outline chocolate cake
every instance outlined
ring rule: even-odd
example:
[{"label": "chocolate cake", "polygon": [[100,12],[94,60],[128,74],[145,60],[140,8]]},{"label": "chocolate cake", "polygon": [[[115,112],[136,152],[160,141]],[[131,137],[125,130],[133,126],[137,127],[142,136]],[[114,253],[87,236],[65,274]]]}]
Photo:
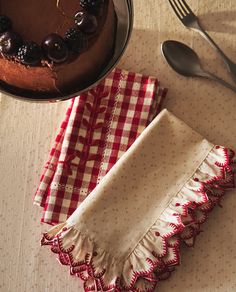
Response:
[{"label": "chocolate cake", "polygon": [[45,92],[66,92],[75,87],[82,88],[97,77],[100,72],[113,53],[116,23],[116,17],[112,0],[10,0],[0,0],[0,80],[14,87],[32,91]]}]

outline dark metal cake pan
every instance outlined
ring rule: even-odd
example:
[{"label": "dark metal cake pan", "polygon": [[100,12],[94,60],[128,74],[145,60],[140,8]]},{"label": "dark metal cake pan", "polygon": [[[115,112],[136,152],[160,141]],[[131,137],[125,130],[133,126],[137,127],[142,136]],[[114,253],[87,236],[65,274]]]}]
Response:
[{"label": "dark metal cake pan", "polygon": [[14,87],[0,80],[0,92],[22,100],[26,100],[34,102],[51,101],[56,101],[65,100],[79,95],[83,92],[88,90],[93,87],[97,84],[108,75],[117,64],[124,53],[129,41],[132,32],[133,26],[133,5],[132,0],[113,0],[117,16],[117,28],[115,42],[115,46],[113,55],[109,62],[104,67],[104,68],[96,80],[92,80],[88,83],[86,87],[82,88],[77,87],[73,88],[66,94],[31,91],[26,90]]}]

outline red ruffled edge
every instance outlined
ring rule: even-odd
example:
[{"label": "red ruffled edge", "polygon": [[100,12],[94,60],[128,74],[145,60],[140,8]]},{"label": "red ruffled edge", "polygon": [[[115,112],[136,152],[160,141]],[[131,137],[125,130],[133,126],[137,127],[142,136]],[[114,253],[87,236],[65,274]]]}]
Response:
[{"label": "red ruffled edge", "polygon": [[[235,187],[233,169],[235,163],[233,159],[235,155],[233,151],[227,148],[223,148],[225,159],[224,163],[215,162],[215,165],[221,169],[221,175],[214,177],[207,181],[201,182],[201,188],[196,192],[201,193],[203,199],[200,203],[190,202],[180,206],[183,208],[181,214],[171,214],[176,216],[176,223],[169,223],[173,231],[163,237],[160,233],[155,236],[162,236],[164,251],[162,255],[153,254],[156,258],[156,262],[149,258],[145,259],[149,266],[148,270],[137,272],[133,271],[132,279],[129,286],[123,286],[119,277],[116,278],[115,284],[110,285],[106,285],[103,278],[106,271],[105,269],[101,271],[97,272],[92,259],[98,255],[95,251],[93,254],[87,253],[83,261],[76,262],[73,255],[74,245],[67,249],[63,249],[63,243],[60,233],[55,236],[50,236],[45,232],[41,241],[41,245],[50,245],[52,252],[58,254],[58,259],[61,264],[70,266],[70,274],[79,277],[84,283],[84,288],[85,292],[98,291],[121,292],[125,291],[140,292],[153,292],[158,282],[166,279],[170,276],[171,272],[175,270],[175,266],[180,265],[180,247],[182,242],[190,247],[194,246],[196,237],[201,231],[201,226],[207,219],[209,214],[214,208],[217,205],[221,206],[221,200],[224,196],[226,190]],[[140,281],[145,282],[145,289],[138,288],[136,283]],[[168,260],[168,251],[171,250],[175,256]],[[66,226],[61,229],[63,233],[69,229]]]}]

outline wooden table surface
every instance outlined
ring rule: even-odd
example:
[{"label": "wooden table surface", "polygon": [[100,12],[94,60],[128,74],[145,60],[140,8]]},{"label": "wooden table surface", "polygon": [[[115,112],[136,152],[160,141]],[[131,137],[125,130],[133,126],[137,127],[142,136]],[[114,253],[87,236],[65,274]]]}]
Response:
[{"label": "wooden table surface", "polygon": [[[0,276],[0,292],[64,292],[83,291],[80,281],[70,276],[67,269],[55,263],[55,258],[47,248],[41,248],[39,244],[41,232],[49,227],[40,224],[41,210],[33,205],[33,194],[36,188],[43,165],[46,160],[57,130],[68,106],[68,102],[64,102],[52,104],[37,104],[21,102],[2,94],[0,104],[0,170],[1,176],[0,193],[1,197],[0,210],[0,249],[1,253]],[[230,79],[222,62],[211,48],[197,33],[189,31],[183,27],[171,11],[167,0],[135,0],[135,25],[131,42],[119,66],[123,68],[148,74],[157,75],[163,86],[170,88],[165,106],[179,117],[214,143],[229,146],[236,150],[236,94],[216,84],[209,81],[190,79],[178,76],[167,66],[160,53],[160,43],[167,39],[175,39],[185,42],[198,52],[205,67],[230,81]],[[224,209],[217,208],[204,227],[204,232],[198,238],[194,249],[183,249],[182,264],[168,281],[161,282],[157,291],[166,292],[172,291],[211,292],[236,292],[236,190],[228,194],[223,203]],[[188,0],[189,4],[200,18],[204,26],[227,54],[236,61],[236,0]]]}]

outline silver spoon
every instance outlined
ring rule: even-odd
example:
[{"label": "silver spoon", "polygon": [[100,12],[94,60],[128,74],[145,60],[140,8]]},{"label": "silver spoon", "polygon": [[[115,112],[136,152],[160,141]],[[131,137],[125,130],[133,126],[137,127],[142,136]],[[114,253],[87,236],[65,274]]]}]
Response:
[{"label": "silver spoon", "polygon": [[236,87],[235,87],[223,80],[217,76],[207,71],[203,70],[202,66],[201,66],[199,57],[191,48],[184,44],[180,42],[172,40],[168,40],[163,43],[161,48],[164,56],[170,67],[178,73],[185,76],[190,77],[200,77],[208,79],[213,80],[219,83],[235,92],[236,92]]}]

